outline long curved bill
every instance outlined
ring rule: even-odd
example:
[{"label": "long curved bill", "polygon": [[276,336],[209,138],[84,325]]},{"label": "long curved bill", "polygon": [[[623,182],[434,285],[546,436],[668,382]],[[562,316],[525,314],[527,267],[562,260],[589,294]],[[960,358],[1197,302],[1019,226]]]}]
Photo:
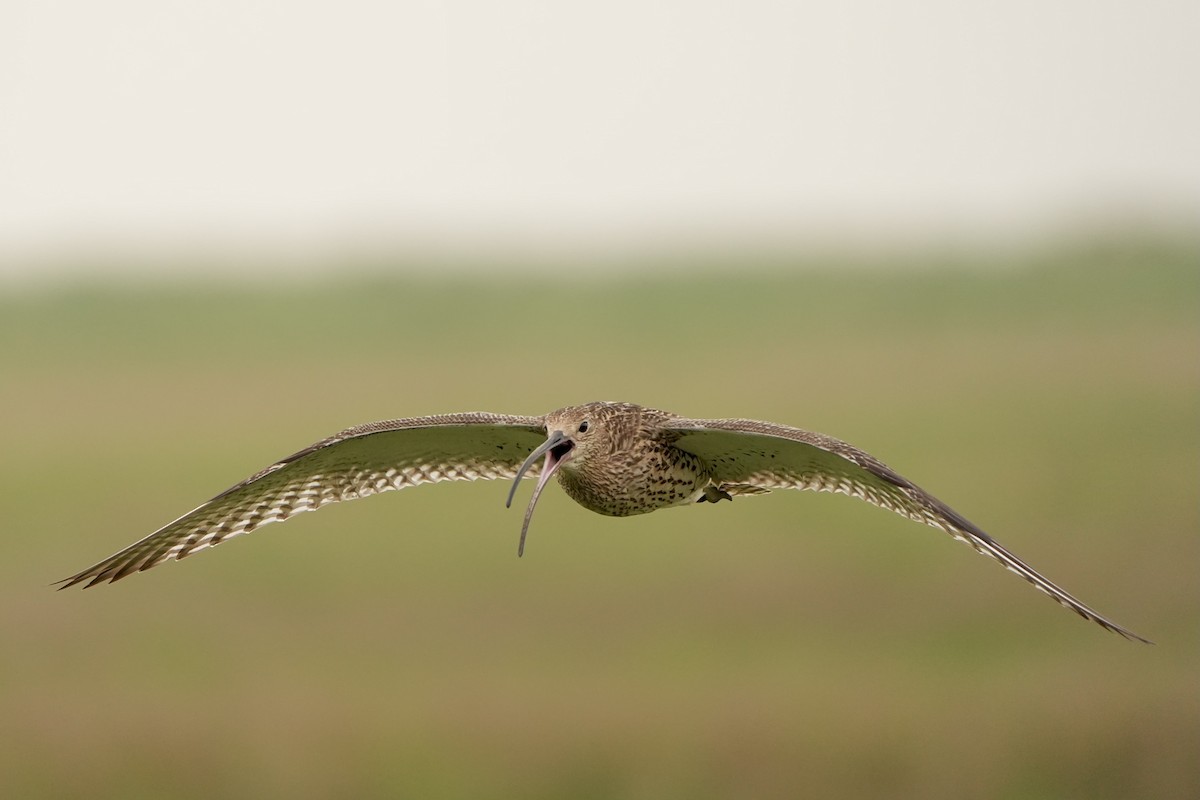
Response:
[{"label": "long curved bill", "polygon": [[554,431],[546,441],[532,452],[521,465],[515,477],[506,502],[506,508],[511,506],[517,487],[524,475],[538,459],[544,456],[546,460],[526,511],[521,531],[518,552],[519,557],[523,555],[527,532],[533,512],[542,491],[551,476],[570,455],[574,446],[562,431]]}]

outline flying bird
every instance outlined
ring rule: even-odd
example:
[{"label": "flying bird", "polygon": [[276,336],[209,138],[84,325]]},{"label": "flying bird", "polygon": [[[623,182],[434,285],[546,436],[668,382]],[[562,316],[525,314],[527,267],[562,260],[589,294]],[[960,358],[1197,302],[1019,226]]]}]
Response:
[{"label": "flying bird", "polygon": [[1097,613],[1025,563],[974,524],[866,452],[837,439],[797,428],[747,419],[693,419],[629,403],[597,402],[563,408],[539,417],[476,412],[389,420],[349,428],[276,462],[134,544],[61,582],[62,587],[115,581],[168,560],[182,558],[258,528],[328,504],[433,482],[486,479],[513,480],[507,503],[509,507],[522,478],[537,478],[522,524],[517,555],[523,554],[528,529],[539,497],[553,475],[571,498],[587,509],[608,516],[631,516],[674,506],[716,502],[785,488],[847,494],[938,529],[997,561],[1073,612],[1131,640],[1149,641]]}]

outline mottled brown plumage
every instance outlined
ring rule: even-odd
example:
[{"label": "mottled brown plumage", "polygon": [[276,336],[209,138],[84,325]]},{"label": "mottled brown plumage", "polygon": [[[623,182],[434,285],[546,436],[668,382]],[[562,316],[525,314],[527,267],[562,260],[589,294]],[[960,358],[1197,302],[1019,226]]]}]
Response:
[{"label": "mottled brown plumage", "polygon": [[563,408],[540,417],[472,413],[393,420],[351,428],[280,460],[140,541],[62,582],[63,587],[117,580],[173,558],[178,559],[264,525],[335,502],[435,481],[512,478],[509,505],[522,477],[539,477],[524,518],[518,552],[522,554],[527,530],[542,489],[554,474],[569,496],[587,509],[609,516],[630,516],[668,507],[790,489],[836,492],[856,497],[946,532],[999,562],[1077,614],[1130,639],[1148,641],[1101,616],[1025,564],[972,523],[870,455],[840,440],[795,428],[746,419],[691,419],[633,404],[599,402]]}]

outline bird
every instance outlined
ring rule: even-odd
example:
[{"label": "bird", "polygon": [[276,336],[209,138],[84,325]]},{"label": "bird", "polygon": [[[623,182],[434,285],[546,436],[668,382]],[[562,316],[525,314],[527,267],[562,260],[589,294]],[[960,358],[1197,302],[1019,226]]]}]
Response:
[{"label": "bird", "polygon": [[473,412],[395,419],[351,427],[277,461],[128,547],[60,582],[60,588],[114,582],[172,559],[178,560],[264,526],[334,503],[429,483],[484,479],[512,480],[505,506],[510,507],[523,478],[537,478],[523,518],[517,556],[524,555],[527,534],[539,497],[552,476],[578,505],[605,516],[626,517],[670,507],[725,501],[787,489],[838,493],[854,497],[942,531],[993,559],[1078,615],[1130,640],[1152,642],[1101,615],[1032,568],[967,519],[865,451],[830,436],[780,424],[740,418],[699,419],[625,402],[593,402],[561,408],[539,417]]}]

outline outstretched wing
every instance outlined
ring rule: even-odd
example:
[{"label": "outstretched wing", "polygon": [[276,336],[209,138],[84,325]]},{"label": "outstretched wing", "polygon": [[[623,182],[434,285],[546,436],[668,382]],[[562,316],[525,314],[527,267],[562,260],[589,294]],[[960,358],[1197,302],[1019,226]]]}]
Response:
[{"label": "outstretched wing", "polygon": [[832,437],[781,425],[745,419],[677,419],[665,426],[676,439],[674,446],[703,458],[713,470],[714,481],[734,494],[743,493],[750,487],[764,490],[793,489],[835,492],[853,496],[943,531],[996,560],[1071,611],[1127,638],[1145,642],[1149,641],[1103,617],[1033,569],[968,520],[867,453]]},{"label": "outstretched wing", "polygon": [[[65,580],[62,589],[88,580],[87,586],[106,581],[116,581],[136,571],[145,570],[171,558],[177,559],[266,525],[335,502],[360,498],[381,492],[438,481],[513,478],[525,457],[546,438],[542,418],[478,413],[465,413],[383,421],[350,428],[278,461],[127,548]],[[539,474],[535,468],[528,477]]]}]

